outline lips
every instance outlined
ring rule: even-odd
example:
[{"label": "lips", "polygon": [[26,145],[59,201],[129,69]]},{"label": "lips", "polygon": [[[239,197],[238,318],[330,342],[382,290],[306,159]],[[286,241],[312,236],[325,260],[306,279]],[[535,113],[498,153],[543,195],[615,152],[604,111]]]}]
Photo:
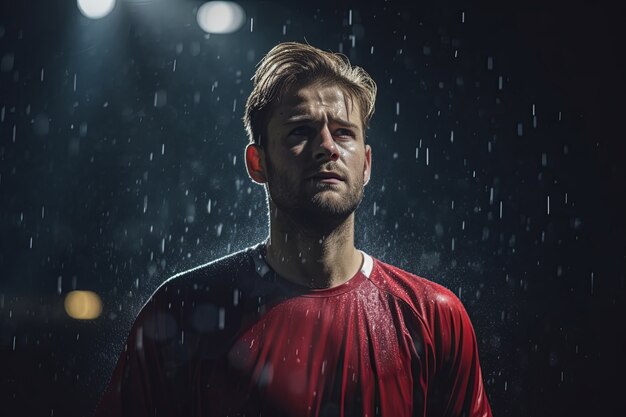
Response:
[{"label": "lips", "polygon": [[314,174],[306,178],[311,181],[318,181],[333,184],[337,184],[341,181],[345,181],[344,176],[338,173],[330,171],[322,171]]},{"label": "lips", "polygon": [[338,173],[330,171],[323,171],[312,175],[307,178],[308,179],[335,179],[340,181],[344,181],[345,179],[343,176]]}]

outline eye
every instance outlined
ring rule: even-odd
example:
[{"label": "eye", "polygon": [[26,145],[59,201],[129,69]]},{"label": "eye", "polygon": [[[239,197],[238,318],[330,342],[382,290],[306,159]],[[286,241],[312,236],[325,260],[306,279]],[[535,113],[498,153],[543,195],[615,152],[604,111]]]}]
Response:
[{"label": "eye", "polygon": [[289,136],[300,137],[309,135],[311,130],[309,127],[305,126],[300,126],[293,129],[289,132]]},{"label": "eye", "polygon": [[340,129],[335,130],[335,136],[346,138],[353,138],[356,136],[354,132],[352,130],[344,128],[340,128]]}]

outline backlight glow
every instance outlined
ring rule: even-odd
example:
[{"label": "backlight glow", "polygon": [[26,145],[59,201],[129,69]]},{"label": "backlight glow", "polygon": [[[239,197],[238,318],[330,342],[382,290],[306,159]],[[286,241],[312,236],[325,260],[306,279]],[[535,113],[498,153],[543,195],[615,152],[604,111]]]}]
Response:
[{"label": "backlight glow", "polygon": [[233,2],[223,1],[212,1],[204,4],[198,9],[197,16],[197,21],[202,30],[208,33],[219,33],[217,34],[231,33],[241,28],[245,20],[245,14],[241,6]]}]

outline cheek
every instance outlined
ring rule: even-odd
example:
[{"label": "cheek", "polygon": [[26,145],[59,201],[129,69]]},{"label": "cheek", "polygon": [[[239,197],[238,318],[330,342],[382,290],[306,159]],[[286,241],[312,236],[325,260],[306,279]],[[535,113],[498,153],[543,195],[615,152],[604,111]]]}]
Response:
[{"label": "cheek", "polygon": [[271,157],[267,159],[268,165],[268,170],[273,177],[275,181],[279,181],[283,183],[287,183],[292,182],[298,178],[299,174],[299,165],[297,159],[288,151],[284,153],[274,152]]},{"label": "cheek", "polygon": [[359,169],[364,165],[365,157],[364,150],[361,149],[359,144],[354,144],[342,149],[347,166],[348,164],[352,169],[359,168]]}]

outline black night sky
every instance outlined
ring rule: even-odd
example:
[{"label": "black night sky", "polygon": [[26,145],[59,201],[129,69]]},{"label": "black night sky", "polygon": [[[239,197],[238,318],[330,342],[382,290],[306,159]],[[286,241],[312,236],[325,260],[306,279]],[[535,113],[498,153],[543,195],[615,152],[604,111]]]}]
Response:
[{"label": "black night sky", "polygon": [[[196,9],[203,3],[186,0],[119,0],[111,15],[93,21],[80,14],[75,1],[3,1],[0,21],[0,416],[90,416],[109,377],[136,312],[159,284],[173,274],[252,245],[267,236],[264,192],[248,180],[242,159],[247,139],[241,121],[256,62],[277,42],[299,41],[344,54],[371,74],[380,89],[368,140],[373,149],[373,176],[357,214],[357,246],[380,259],[447,286],[462,299],[475,325],[488,397],[496,416],[626,415],[623,399],[626,344],[626,237],[625,100],[624,7],[605,2],[475,1],[412,2],[404,1],[333,2],[239,1],[248,16],[241,30],[227,35],[205,34],[196,23]],[[91,290],[101,297],[104,311],[96,320],[71,319],[64,310],[65,296],[73,290]]]}]

